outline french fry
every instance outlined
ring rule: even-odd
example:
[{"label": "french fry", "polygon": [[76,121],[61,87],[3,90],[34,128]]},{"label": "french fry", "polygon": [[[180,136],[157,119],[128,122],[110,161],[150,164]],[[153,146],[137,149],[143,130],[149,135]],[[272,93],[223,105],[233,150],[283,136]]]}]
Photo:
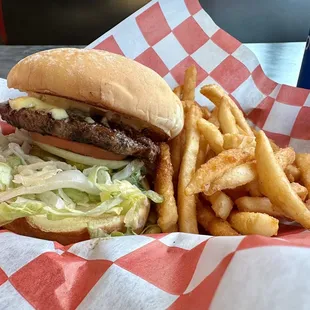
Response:
[{"label": "french fry", "polygon": [[190,100],[194,101],[195,97],[195,92],[197,76],[197,70],[195,66],[193,65],[192,64],[185,72],[184,84],[183,89],[183,100]]},{"label": "french fry", "polygon": [[212,158],[216,156],[215,152],[208,146],[206,157],[205,163],[207,162]]},{"label": "french fry", "polygon": [[234,201],[237,199],[245,196],[249,194],[248,193],[245,188],[245,186],[241,186],[234,189],[227,189],[223,191]]},{"label": "french fry", "polygon": [[[205,193],[207,195],[211,195],[218,191],[226,189],[232,189],[240,186],[245,185],[256,180],[257,178],[256,166],[255,162],[249,162],[237,166],[227,171],[223,175],[212,182],[209,188]],[[295,160],[295,154],[292,148],[284,148],[286,149],[281,149],[275,154],[275,158],[282,168],[284,168],[291,162]],[[304,198],[303,197],[309,193],[307,192],[305,193],[306,188],[300,185],[294,184],[293,187],[300,197]]]},{"label": "french fry", "polygon": [[[171,151],[171,159],[174,173],[173,180],[175,186],[176,192],[177,190],[176,186],[180,168],[181,162],[183,155],[183,151],[185,143],[185,134],[184,127],[183,129],[179,134],[178,136],[177,136],[169,142],[170,147]],[[190,100],[183,100],[182,103],[184,111],[185,117],[191,107],[191,106],[196,105],[198,106],[194,101]]]},{"label": "french fry", "polygon": [[177,220],[178,222],[178,216],[176,202],[174,196],[174,191],[172,177],[173,179],[173,169],[172,164],[170,158],[170,153],[169,146],[165,143],[160,143],[160,149],[159,162],[157,167],[154,188],[157,193],[163,196],[164,200],[163,202],[157,205],[158,218],[157,223],[163,232],[173,232],[178,231]]},{"label": "french fry", "polygon": [[222,96],[226,96],[231,109],[231,111],[235,118],[238,125],[247,135],[252,136],[254,135],[249,125],[246,121],[242,112],[238,107],[234,101],[230,98],[220,86],[213,84],[209,85],[207,85],[201,88],[200,92],[217,106],[219,106],[221,102]]},{"label": "french fry", "polygon": [[199,144],[200,134],[197,125],[197,120],[202,117],[202,113],[199,107],[193,105],[190,109],[185,118],[185,133],[186,139],[183,158],[181,164],[179,176],[178,191],[178,199],[179,227],[181,232],[198,233],[198,229],[196,215],[196,198],[194,194],[189,195],[185,195],[185,189],[195,172],[197,157],[199,149]]},{"label": "french fry", "polygon": [[202,114],[204,119],[207,120],[211,117],[211,113],[207,107],[203,106],[201,106]]},{"label": "french fry", "polygon": [[205,137],[201,134],[200,135],[199,146],[199,150],[196,163],[196,170],[200,168],[200,166],[206,162],[206,158],[208,149],[209,146],[207,141]]},{"label": "french fry", "polygon": [[207,120],[210,122],[218,128],[220,127],[220,124],[218,118],[218,108],[216,107],[212,110],[210,118]]},{"label": "french fry", "polygon": [[227,189],[233,189],[251,182],[257,178],[256,166],[255,162],[248,162],[237,166],[227,171],[220,177],[214,180],[211,184],[208,190],[204,192],[208,196],[220,191]]},{"label": "french fry", "polygon": [[185,114],[188,113],[188,112],[191,107],[192,106],[194,105],[200,108],[201,108],[195,101],[189,100],[183,100],[182,103]]},{"label": "french fry", "polygon": [[252,212],[265,213],[271,216],[276,217],[285,217],[285,215],[280,209],[273,205],[267,197],[253,197],[245,196],[235,200],[235,204],[236,204],[239,211],[246,212]]},{"label": "french fry", "polygon": [[228,133],[223,135],[223,148],[225,149],[242,148],[251,147],[255,147],[256,143],[255,141],[255,137],[251,136],[248,136],[240,134],[232,134]]},{"label": "french fry", "polygon": [[209,144],[212,150],[217,154],[222,152],[223,150],[223,136],[216,126],[209,122],[204,119],[200,119],[197,124],[200,131],[204,136],[206,140]]},{"label": "french fry", "polygon": [[243,235],[249,235],[256,234],[270,237],[276,235],[277,235],[279,226],[279,220],[267,214],[261,213],[248,212],[244,212],[232,211],[228,219],[228,220],[231,225],[235,230]]},{"label": "french fry", "polygon": [[258,180],[255,180],[245,185],[246,190],[247,190],[252,197],[259,197],[263,196],[259,189],[259,187]]},{"label": "french fry", "polygon": [[[269,141],[272,148],[274,152],[276,152],[280,150],[280,147],[277,145],[275,143],[272,139],[268,138]],[[256,136],[256,135],[258,132],[256,129],[252,128],[251,129],[252,131],[255,136]]]},{"label": "french fry", "polygon": [[216,236],[237,236],[239,235],[237,231],[234,230],[231,226],[228,221],[215,217],[210,223],[208,229],[211,235]]},{"label": "french fry", "polygon": [[176,187],[177,181],[179,173],[180,166],[183,154],[183,147],[182,147],[185,143],[185,138],[184,129],[183,129],[180,134],[173,139],[169,142],[170,148],[172,167],[173,165],[173,182],[175,185],[175,189]]},{"label": "french fry", "polygon": [[239,132],[239,134],[246,136],[247,136],[247,133],[238,125],[237,124],[237,128]]},{"label": "french fry", "polygon": [[295,160],[295,152],[292,147],[289,147],[278,150],[276,153],[275,151],[275,158],[276,160],[283,170],[285,170],[288,165],[292,164]]},{"label": "french fry", "polygon": [[212,235],[217,236],[235,236],[239,235],[230,225],[227,221],[216,217],[212,209],[208,206],[203,206],[203,204],[198,199],[197,206],[197,218],[200,225],[207,231]]},{"label": "french fry", "polygon": [[173,91],[178,97],[181,101],[182,100],[183,94],[183,85],[178,85],[180,86],[175,87]]},{"label": "french fry", "polygon": [[270,199],[271,203],[280,208],[289,217],[299,223],[306,228],[310,229],[310,212],[300,198],[291,187],[289,182],[281,166],[277,162],[271,146],[268,139],[264,133],[261,130],[256,137],[256,149],[255,153],[259,183],[262,193]]},{"label": "french fry", "polygon": [[156,209],[152,206],[150,210],[149,215],[147,220],[147,224],[150,225],[154,225],[156,224],[158,219],[158,215]]},{"label": "french fry", "polygon": [[295,165],[290,164],[286,167],[285,172],[285,173],[288,179],[291,183],[299,181],[300,179],[301,174],[300,171]]},{"label": "french fry", "polygon": [[229,133],[234,134],[238,134],[239,132],[236,122],[235,118],[232,113],[226,96],[223,96],[219,108],[218,117],[220,125],[221,130],[224,134]]},{"label": "french fry", "polygon": [[211,206],[217,217],[226,220],[230,213],[233,208],[234,203],[233,202],[230,197],[223,192],[220,191],[208,197],[208,199],[211,203]]},{"label": "french fry", "polygon": [[250,161],[254,159],[254,148],[250,148],[246,149],[236,149],[226,150],[219,154],[215,157],[211,159],[203,165],[196,172],[192,178],[186,189],[186,194],[191,195],[208,190],[210,183],[224,174],[228,170],[246,162]]},{"label": "french fry", "polygon": [[274,152],[276,152],[280,150],[280,147],[276,144],[275,143],[272,139],[268,139],[272,148]]},{"label": "french fry", "polygon": [[294,182],[293,182],[289,184],[291,185],[291,187],[296,194],[301,198],[301,200],[305,201],[308,195],[308,191],[306,187],[303,186],[298,183]]},{"label": "french fry", "polygon": [[299,169],[301,174],[301,180],[303,184],[307,189],[309,193],[310,189],[310,154],[302,153],[298,153],[300,154],[296,154],[296,165]]},{"label": "french fry", "polygon": [[199,224],[202,225],[205,230],[208,231],[208,227],[211,221],[216,217],[213,210],[208,206],[203,204],[201,200],[198,197],[197,199],[197,219]]},{"label": "french fry", "polygon": [[226,93],[219,85],[213,84],[208,84],[210,85],[206,85],[201,88],[200,93],[206,97],[211,101],[217,106],[219,106],[221,101],[221,98],[226,95]]},{"label": "french fry", "polygon": [[158,234],[162,233],[162,231],[158,225],[150,225],[149,227],[145,227],[147,228],[141,233],[144,234]]}]

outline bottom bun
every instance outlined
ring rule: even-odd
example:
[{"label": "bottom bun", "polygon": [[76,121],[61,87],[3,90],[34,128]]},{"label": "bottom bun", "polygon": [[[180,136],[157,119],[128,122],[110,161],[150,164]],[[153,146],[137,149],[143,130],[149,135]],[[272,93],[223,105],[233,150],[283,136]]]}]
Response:
[{"label": "bottom bun", "polygon": [[[87,227],[91,223],[93,227],[101,228],[105,233],[109,234],[115,231],[125,232],[126,228],[124,222],[124,216],[106,216],[98,218],[84,217],[73,217],[55,221],[49,220],[43,215],[34,216],[17,219],[3,227],[15,233],[26,236],[55,241],[63,245],[67,245],[90,239],[90,236]],[[139,209],[139,220],[137,226],[132,229],[137,233],[140,233],[145,225],[148,215],[150,207],[149,200],[145,205]]]}]

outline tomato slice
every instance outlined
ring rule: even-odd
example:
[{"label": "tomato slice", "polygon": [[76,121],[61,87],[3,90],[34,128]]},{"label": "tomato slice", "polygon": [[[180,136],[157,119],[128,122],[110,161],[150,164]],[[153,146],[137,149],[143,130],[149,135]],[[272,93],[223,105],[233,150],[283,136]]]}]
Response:
[{"label": "tomato slice", "polygon": [[126,158],[126,156],[107,151],[93,145],[71,141],[48,135],[44,136],[40,134],[34,132],[30,132],[31,137],[35,141],[46,144],[76,153],[87,156],[99,159],[112,160],[122,160]]},{"label": "tomato slice", "polygon": [[3,135],[7,135],[15,132],[16,128],[3,121],[0,121],[0,127]]}]

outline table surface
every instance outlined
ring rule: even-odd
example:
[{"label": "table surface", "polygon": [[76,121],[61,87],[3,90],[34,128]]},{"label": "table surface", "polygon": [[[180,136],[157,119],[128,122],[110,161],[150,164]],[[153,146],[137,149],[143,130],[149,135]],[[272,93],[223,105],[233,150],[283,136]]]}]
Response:
[{"label": "table surface", "polygon": [[[305,46],[305,42],[291,42],[287,43],[256,43],[244,44],[255,53],[263,69],[267,76],[278,83],[296,86]],[[19,60],[38,51],[62,46],[8,46],[2,45],[0,48],[0,78],[6,78],[8,72]],[[81,48],[84,46],[73,46]]]}]

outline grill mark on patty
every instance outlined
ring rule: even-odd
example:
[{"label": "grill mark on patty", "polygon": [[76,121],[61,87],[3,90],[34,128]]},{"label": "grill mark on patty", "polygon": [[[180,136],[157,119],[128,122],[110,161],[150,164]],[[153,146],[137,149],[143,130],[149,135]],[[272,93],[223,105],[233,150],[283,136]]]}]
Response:
[{"label": "grill mark on patty", "polygon": [[15,127],[25,129],[25,130],[39,133],[43,135],[52,135],[64,139],[94,145],[115,153],[128,156],[134,156],[143,159],[154,165],[159,151],[159,147],[150,138],[144,137],[140,134],[128,129],[124,130],[120,130],[121,125],[117,126],[119,128],[109,128],[100,123],[89,124],[79,115],[74,114],[74,110],[69,112],[69,118],[61,120],[56,120],[52,118],[50,114],[44,111],[23,108],[19,110],[13,110],[8,103],[0,105],[0,114],[4,120]]}]

